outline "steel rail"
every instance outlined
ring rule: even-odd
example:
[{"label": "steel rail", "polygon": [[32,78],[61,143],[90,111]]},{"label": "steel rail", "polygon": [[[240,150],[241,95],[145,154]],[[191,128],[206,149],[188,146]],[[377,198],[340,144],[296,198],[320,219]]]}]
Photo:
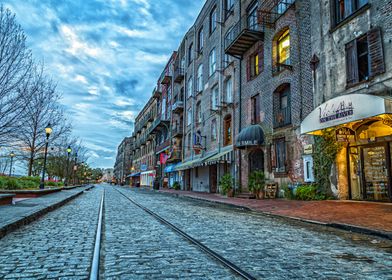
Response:
[{"label": "steel rail", "polygon": [[89,279],[92,280],[98,280],[99,276],[99,272],[100,254],[101,239],[102,231],[102,227],[103,211],[104,201],[105,191],[104,189],[102,196],[100,204],[99,214],[98,218],[98,222],[95,239],[94,251],[91,266],[90,275]]},{"label": "steel rail", "polygon": [[188,241],[203,251],[228,268],[236,274],[240,276],[244,279],[251,280],[256,280],[256,278],[225,258],[216,252],[212,250],[177,227],[154,212],[147,208],[141,205],[132,199],[116,188],[113,188],[117,191],[128,200],[132,203],[146,212],[152,216],[157,220],[168,227]]}]

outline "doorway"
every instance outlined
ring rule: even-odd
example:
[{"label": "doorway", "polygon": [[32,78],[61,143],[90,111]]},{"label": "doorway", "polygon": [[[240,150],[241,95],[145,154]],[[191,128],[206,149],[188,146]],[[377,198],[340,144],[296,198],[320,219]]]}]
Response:
[{"label": "doorway", "polygon": [[262,150],[261,149],[257,149],[252,151],[249,153],[249,173],[253,172],[254,171],[263,171],[264,173],[264,154]]},{"label": "doorway", "polygon": [[217,191],[217,165],[212,165],[209,167],[210,181],[210,193],[216,193]]}]

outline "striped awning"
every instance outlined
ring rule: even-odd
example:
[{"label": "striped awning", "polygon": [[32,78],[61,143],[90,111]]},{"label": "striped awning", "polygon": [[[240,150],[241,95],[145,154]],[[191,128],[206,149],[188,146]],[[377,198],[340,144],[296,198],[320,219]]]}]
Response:
[{"label": "striped awning", "polygon": [[229,147],[222,149],[222,151],[208,158],[203,162],[208,165],[213,165],[219,163],[231,163],[233,160],[233,146],[229,146]]},{"label": "striped awning", "polygon": [[189,161],[187,161],[183,163],[176,166],[174,170],[175,171],[180,171],[192,168],[193,167],[199,163],[202,159],[203,158],[199,158]]}]

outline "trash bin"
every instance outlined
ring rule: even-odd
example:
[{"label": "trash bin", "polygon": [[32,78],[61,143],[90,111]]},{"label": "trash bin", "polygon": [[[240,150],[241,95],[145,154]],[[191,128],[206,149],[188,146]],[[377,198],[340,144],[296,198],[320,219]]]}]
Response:
[{"label": "trash bin", "polygon": [[154,179],[153,186],[154,191],[155,190],[159,190],[159,187],[160,183],[158,179],[156,179],[155,181]]}]

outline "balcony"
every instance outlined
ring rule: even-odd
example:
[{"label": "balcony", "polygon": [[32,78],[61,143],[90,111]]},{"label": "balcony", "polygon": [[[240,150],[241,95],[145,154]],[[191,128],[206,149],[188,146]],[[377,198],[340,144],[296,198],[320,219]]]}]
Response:
[{"label": "balcony", "polygon": [[161,84],[165,85],[169,85],[171,83],[172,75],[169,70],[165,70],[165,71],[162,75],[160,81],[161,79]]},{"label": "balcony", "polygon": [[264,1],[261,7],[259,8],[258,13],[258,21],[263,27],[274,28],[277,20],[295,3],[295,0],[271,0],[269,1]]},{"label": "balcony", "polygon": [[181,83],[183,80],[185,76],[185,73],[184,68],[180,67],[176,67],[178,68],[175,68],[174,73],[174,82],[177,83]]},{"label": "balcony", "polygon": [[230,32],[226,35],[225,40],[225,53],[232,56],[241,56],[248,50],[258,41],[262,40],[264,32],[262,28],[258,23],[256,14],[243,16],[233,27]]},{"label": "balcony", "polygon": [[161,97],[162,93],[160,89],[161,88],[156,87],[156,89],[155,87],[152,94],[153,96],[153,98],[159,99]]},{"label": "balcony", "polygon": [[180,100],[177,101],[173,104],[172,109],[173,112],[178,114],[179,113],[183,112],[184,106],[184,102],[182,101],[178,101]]},{"label": "balcony", "polygon": [[165,150],[170,147],[171,141],[170,137],[169,139],[166,140],[162,143],[156,146],[156,153],[159,153]]},{"label": "balcony", "polygon": [[172,128],[172,137],[182,137],[183,133],[183,124],[181,123],[175,123],[173,127]]},{"label": "balcony", "polygon": [[286,107],[286,108],[275,111],[274,116],[274,128],[278,128],[286,126],[291,124],[291,109],[290,107]]},{"label": "balcony", "polygon": [[180,151],[173,151],[167,161],[167,162],[172,163],[173,163],[177,162],[182,161],[182,152]]},{"label": "balcony", "polygon": [[170,121],[165,119],[161,117],[157,117],[150,127],[149,128],[146,133],[149,134],[155,134],[161,131],[161,129],[165,127],[169,127]]}]

